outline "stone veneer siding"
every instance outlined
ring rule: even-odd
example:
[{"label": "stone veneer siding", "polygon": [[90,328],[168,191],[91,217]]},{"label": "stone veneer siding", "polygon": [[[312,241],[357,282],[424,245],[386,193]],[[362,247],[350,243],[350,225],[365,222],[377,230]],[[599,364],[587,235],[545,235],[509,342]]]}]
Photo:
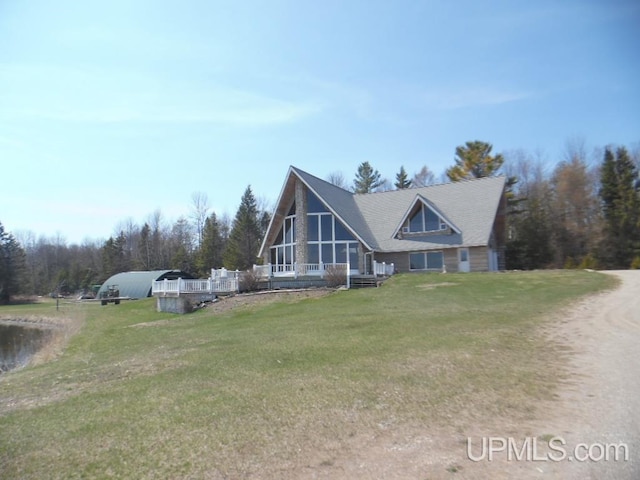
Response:
[{"label": "stone veneer siding", "polygon": [[307,200],[307,193],[305,185],[298,179],[296,179],[295,190],[295,203],[296,207],[295,230],[296,242],[295,247],[296,263],[307,263],[307,215],[308,211]]}]

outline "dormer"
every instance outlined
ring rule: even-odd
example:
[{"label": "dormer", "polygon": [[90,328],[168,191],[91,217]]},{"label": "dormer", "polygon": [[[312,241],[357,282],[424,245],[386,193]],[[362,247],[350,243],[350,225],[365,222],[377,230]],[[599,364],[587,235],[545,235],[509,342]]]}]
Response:
[{"label": "dormer", "polygon": [[399,226],[393,235],[398,238],[414,236],[435,235],[435,234],[444,235],[454,233],[461,233],[461,231],[440,212],[437,208],[421,195],[417,195],[410,207],[405,214]]}]

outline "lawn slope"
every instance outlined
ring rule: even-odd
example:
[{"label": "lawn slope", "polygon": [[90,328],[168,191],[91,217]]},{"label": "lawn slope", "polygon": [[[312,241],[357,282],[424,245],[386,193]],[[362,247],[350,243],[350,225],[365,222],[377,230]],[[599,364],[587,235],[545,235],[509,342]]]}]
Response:
[{"label": "lawn slope", "polygon": [[380,288],[336,292],[320,298],[248,306],[219,314],[208,308],[183,317],[155,312],[152,299],[109,305],[65,305],[68,314],[85,318],[85,325],[56,360],[0,376],[0,478],[283,478],[297,465],[330,460],[334,453],[348,448],[353,439],[385,429],[407,426],[466,428],[477,424],[490,425],[493,418],[523,419],[536,417],[540,402],[551,398],[561,375],[560,352],[539,331],[550,313],[580,296],[613,286],[609,276],[581,271],[490,274],[423,274],[394,276]]}]

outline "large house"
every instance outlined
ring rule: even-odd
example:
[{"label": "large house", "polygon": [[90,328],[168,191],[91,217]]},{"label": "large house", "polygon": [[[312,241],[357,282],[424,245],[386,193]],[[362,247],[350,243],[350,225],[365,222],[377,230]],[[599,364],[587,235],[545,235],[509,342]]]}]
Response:
[{"label": "large house", "polygon": [[505,176],[492,177],[423,187],[366,194],[356,194],[334,185],[292,166],[289,170],[259,254],[273,275],[322,273],[328,265],[348,265],[352,274],[376,274],[376,266],[393,264],[395,271],[433,271],[442,272],[496,271],[504,268],[505,218]]}]

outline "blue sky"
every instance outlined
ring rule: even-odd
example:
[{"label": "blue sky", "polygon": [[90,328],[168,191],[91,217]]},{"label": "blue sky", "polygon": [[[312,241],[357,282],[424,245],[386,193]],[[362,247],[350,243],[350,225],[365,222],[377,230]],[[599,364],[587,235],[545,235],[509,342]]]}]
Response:
[{"label": "blue sky", "polygon": [[2,198],[0,221],[9,232],[61,237],[69,243],[108,238],[116,226],[130,219],[141,225],[158,208],[169,223],[189,213],[193,192],[205,192],[215,213],[233,216],[247,184],[264,201],[275,202],[290,164],[323,178],[338,170],[351,181],[360,162],[368,161],[390,180],[403,164],[410,175],[426,165],[439,176],[453,162],[455,146],[477,139],[493,143],[495,153],[521,149],[540,152],[552,163],[562,158],[568,140],[582,138],[589,148],[613,144],[632,146],[640,141],[640,4],[636,1],[347,1],[151,1],[117,0],[103,1],[28,0],[0,2],[0,145]]}]

